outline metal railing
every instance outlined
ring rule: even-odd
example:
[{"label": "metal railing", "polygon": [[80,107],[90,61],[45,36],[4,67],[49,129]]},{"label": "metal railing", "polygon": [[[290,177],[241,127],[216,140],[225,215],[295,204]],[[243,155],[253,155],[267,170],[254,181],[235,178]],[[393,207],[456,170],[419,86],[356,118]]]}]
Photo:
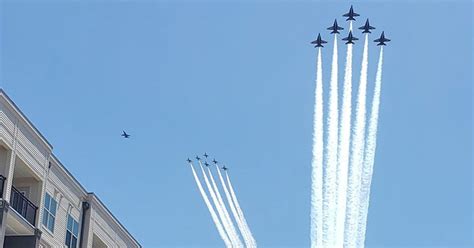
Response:
[{"label": "metal railing", "polygon": [[14,187],[12,186],[11,196],[10,203],[12,208],[14,209],[22,216],[31,224],[35,226],[36,215],[37,213],[38,207],[36,206],[29,200],[27,198],[24,194]]},{"label": "metal railing", "polygon": [[4,185],[6,178],[2,175],[0,175],[0,198],[3,198]]}]

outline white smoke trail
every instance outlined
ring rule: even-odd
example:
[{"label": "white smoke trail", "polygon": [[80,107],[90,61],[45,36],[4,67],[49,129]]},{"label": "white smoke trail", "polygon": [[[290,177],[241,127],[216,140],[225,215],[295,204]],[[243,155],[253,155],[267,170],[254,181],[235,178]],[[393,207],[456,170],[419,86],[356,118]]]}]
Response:
[{"label": "white smoke trail", "polygon": [[197,175],[191,163],[190,162],[190,166],[192,170],[193,175],[199,190],[204,201],[211,215],[213,221],[217,229],[219,234],[227,247],[232,247],[232,245],[223,227],[223,226],[213,208],[205,192]]},{"label": "white smoke trail", "polygon": [[207,187],[213,201],[221,220],[226,231],[232,243],[233,247],[242,247],[242,244],[235,229],[234,227],[233,229],[233,223],[229,223],[228,219],[226,217],[224,208],[221,205],[212,187],[201,163],[199,162]]},{"label": "white smoke trail", "polygon": [[327,125],[327,132],[328,130],[326,149],[326,161],[325,159],[326,166],[323,195],[323,213],[324,217],[323,224],[323,245],[333,247],[335,239],[334,238],[336,218],[336,203],[337,176],[336,172],[337,164],[338,136],[338,62],[337,39],[337,33],[334,36],[334,44],[332,62],[330,85]]},{"label": "white smoke trail", "polygon": [[[233,216],[234,216],[235,221],[236,221],[245,243],[246,247],[252,247],[252,241],[249,239],[248,234],[245,229],[240,218],[239,214],[238,214],[234,204],[228,190],[218,166],[216,164],[216,169],[223,189],[228,203]],[[221,203],[222,204],[224,204],[224,201],[220,197]],[[209,173],[211,173],[211,171],[208,167]],[[230,221],[230,217],[229,215],[229,219]]]},{"label": "white smoke trail", "polygon": [[324,146],[323,135],[323,89],[321,48],[319,48],[317,58],[316,86],[315,89],[315,99],[313,133],[312,164],[312,172],[311,179],[312,183],[311,196],[311,235],[310,233],[311,241],[311,247],[316,248],[322,247],[323,214],[323,198],[323,150]]},{"label": "white smoke trail", "polygon": [[[342,100],[340,120],[338,148],[337,182],[338,180],[337,189],[337,199],[336,232],[336,238],[335,236],[336,243],[335,247],[342,247],[344,240],[344,230],[346,211],[347,183],[349,159],[350,137],[351,118],[352,106],[351,102],[352,90],[352,58],[353,44],[347,44],[347,50],[345,70]],[[350,31],[352,31],[352,21],[350,21]]]},{"label": "white smoke trail", "polygon": [[250,246],[253,247],[257,247],[256,241],[255,240],[251,232],[244,215],[236,196],[235,192],[232,185],[228,174],[226,172],[227,185],[228,183],[230,193],[234,204],[236,209],[239,216],[244,229],[247,234],[250,241],[252,245]]},{"label": "white smoke trail", "polygon": [[[230,223],[235,232],[236,232],[235,228],[234,228],[232,220],[228,212],[222,197],[219,191],[217,184],[216,184],[213,176],[209,167],[207,169],[211,183],[213,187],[217,197],[224,211],[225,217],[227,219],[228,223]],[[226,194],[227,199],[229,203],[229,207],[230,207],[239,228],[241,232],[247,247],[249,247],[249,242],[248,242],[245,234],[242,230],[241,225],[239,221],[240,220],[236,218],[236,213],[235,208],[232,203],[229,199],[228,193],[227,193],[225,188],[224,187],[224,191]],[[216,165],[216,167],[219,173],[219,169]]]},{"label": "white smoke trail", "polygon": [[365,143],[364,139],[365,135],[366,117],[366,94],[367,78],[368,56],[368,34],[365,38],[359,86],[357,98],[354,126],[352,132],[352,141],[350,162],[348,178],[347,205],[344,245],[344,247],[355,247],[357,238],[356,235],[358,224],[358,219],[360,199],[360,187],[361,171],[364,158],[364,149]]},{"label": "white smoke trail", "polygon": [[370,117],[368,125],[368,130],[362,174],[361,185],[361,201],[359,211],[359,222],[357,242],[357,247],[363,247],[365,242],[366,227],[369,204],[371,184],[374,164],[376,147],[379,110],[381,89],[382,77],[383,51],[383,46],[381,46],[378,64],[374,89],[374,92]]}]

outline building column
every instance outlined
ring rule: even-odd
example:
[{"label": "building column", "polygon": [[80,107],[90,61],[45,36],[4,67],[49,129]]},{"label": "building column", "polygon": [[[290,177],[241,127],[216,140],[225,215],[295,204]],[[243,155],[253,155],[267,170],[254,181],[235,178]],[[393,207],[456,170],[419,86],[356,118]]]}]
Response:
[{"label": "building column", "polygon": [[6,223],[7,213],[9,208],[9,204],[6,200],[2,199],[0,199],[0,247],[4,247],[4,243],[6,228]]},{"label": "building column", "polygon": [[35,238],[35,243],[34,247],[36,248],[39,247],[41,238],[42,232],[39,228],[35,228],[34,234]]},{"label": "building column", "polygon": [[16,155],[14,151],[9,151],[8,165],[7,166],[5,175],[6,177],[4,186],[5,190],[4,195],[4,200],[10,201],[11,193],[11,188],[13,184],[13,179],[15,167],[16,159]]},{"label": "building column", "polygon": [[13,179],[16,161],[16,149],[17,145],[18,129],[18,121],[17,119],[15,126],[13,135],[12,150],[8,152],[8,157],[7,166],[6,170],[5,175],[6,178],[4,187],[5,187],[4,197],[2,197],[8,201],[9,202],[10,201],[11,193],[11,188],[13,184]]}]

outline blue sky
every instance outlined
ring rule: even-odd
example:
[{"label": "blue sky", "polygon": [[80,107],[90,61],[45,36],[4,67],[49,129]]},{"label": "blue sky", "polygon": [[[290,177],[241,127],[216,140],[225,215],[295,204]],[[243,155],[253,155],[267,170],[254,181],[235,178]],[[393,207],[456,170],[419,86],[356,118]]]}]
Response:
[{"label": "blue sky", "polygon": [[[185,159],[195,154],[207,152],[228,165],[240,202],[257,241],[262,247],[304,247],[309,245],[310,178],[315,51],[308,43],[321,31],[325,40],[332,40],[325,29],[336,18],[346,26],[341,16],[350,7],[348,2],[247,2],[185,1],[174,3],[167,1],[132,1],[119,3],[108,1],[65,2],[53,1],[1,1],[0,85],[54,146],[54,152],[87,189],[96,193],[144,247],[173,246],[222,246],[222,242],[200,197]],[[418,3],[389,1],[384,3],[368,2],[354,3],[355,10],[362,15],[355,25],[361,25],[368,16],[378,35],[382,29],[392,41],[385,51],[378,143],[366,243],[368,247],[469,247],[473,245],[472,101],[473,35],[472,2],[424,2]],[[378,48],[371,44],[369,52],[369,91],[373,85]],[[361,43],[354,47],[354,72],[360,69]],[[330,49],[324,49],[325,76],[329,67]],[[120,138],[122,128],[134,135],[129,141]],[[345,46],[340,45],[340,60],[344,61]]]}]

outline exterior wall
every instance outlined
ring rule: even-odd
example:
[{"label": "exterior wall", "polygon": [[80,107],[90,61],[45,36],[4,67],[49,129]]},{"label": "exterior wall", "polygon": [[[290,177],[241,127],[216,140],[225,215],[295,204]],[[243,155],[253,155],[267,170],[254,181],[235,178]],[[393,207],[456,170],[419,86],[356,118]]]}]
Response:
[{"label": "exterior wall", "polygon": [[108,247],[116,248],[127,247],[136,247],[136,241],[130,238],[130,236],[125,233],[126,231],[119,225],[113,225],[115,221],[111,219],[111,215],[107,213],[108,210],[99,202],[95,196],[91,194],[90,197],[91,206],[90,211],[89,226],[88,224],[87,236],[90,237],[87,241],[87,247],[91,247],[94,242],[94,238],[98,238]]},{"label": "exterior wall", "polygon": [[[68,213],[79,223],[79,230],[83,229],[84,242],[82,247],[92,247],[94,234],[109,247],[142,247],[114,217],[98,199],[95,195],[87,192],[52,154],[52,147],[21,112],[0,88],[0,174],[6,177],[4,195],[3,200],[8,203],[10,199],[12,184],[16,187],[30,187],[29,199],[38,207],[36,222],[37,230],[34,237],[40,236],[39,247],[65,247],[65,242]],[[45,193],[49,194],[58,202],[56,214],[54,232],[49,231],[42,223]],[[32,177],[14,177],[16,167],[27,168]],[[84,223],[82,221],[84,212],[82,206],[84,201],[90,202],[90,207],[85,214]],[[5,232],[5,221],[0,221],[0,238]],[[4,238],[9,242],[18,241],[14,236],[8,236]],[[1,211],[0,214],[6,215],[7,211]],[[1,237],[0,246],[4,243]]]},{"label": "exterior wall", "polygon": [[[71,214],[76,221],[80,222],[81,212],[81,207],[82,200],[86,196],[86,192],[79,190],[72,182],[62,175],[63,173],[60,168],[60,164],[53,160],[51,166],[46,174],[46,179],[45,192],[52,196],[58,203],[55,220],[55,226],[53,232],[43,226],[41,218],[39,225],[42,232],[42,236],[43,242],[53,247],[62,247],[65,243],[67,220],[68,214]],[[44,212],[42,208],[40,212]]]}]

